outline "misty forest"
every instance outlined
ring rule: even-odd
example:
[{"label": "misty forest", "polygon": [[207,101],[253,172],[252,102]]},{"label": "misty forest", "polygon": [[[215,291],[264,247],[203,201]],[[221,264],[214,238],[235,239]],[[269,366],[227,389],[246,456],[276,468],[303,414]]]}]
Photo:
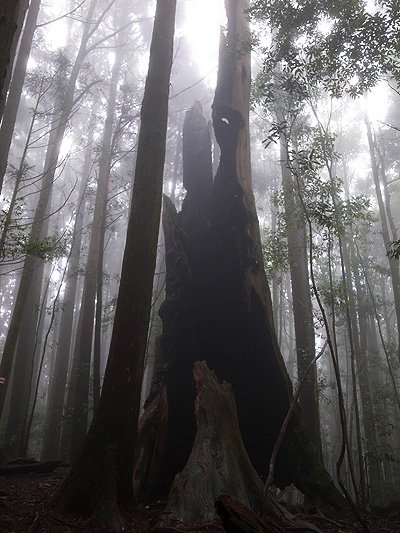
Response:
[{"label": "misty forest", "polygon": [[0,530],[5,532],[144,531],[287,532],[400,532],[400,3],[390,0],[0,0]]}]

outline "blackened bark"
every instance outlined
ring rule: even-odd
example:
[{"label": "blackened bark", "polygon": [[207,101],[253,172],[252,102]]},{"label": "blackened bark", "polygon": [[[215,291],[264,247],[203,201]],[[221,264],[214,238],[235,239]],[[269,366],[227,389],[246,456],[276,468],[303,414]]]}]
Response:
[{"label": "blackened bark", "polygon": [[[202,358],[220,379],[232,384],[236,399],[239,423],[246,449],[252,463],[260,475],[265,475],[274,444],[292,399],[292,389],[275,336],[270,295],[263,266],[258,221],[252,192],[248,124],[250,85],[250,59],[247,49],[249,35],[243,12],[248,6],[246,1],[228,0],[227,4],[228,20],[228,37],[221,36],[220,68],[213,110],[213,120],[216,137],[221,149],[220,164],[214,182],[210,185],[211,162],[209,139],[193,133],[194,144],[184,141],[184,184],[188,192],[181,211],[178,215],[168,203],[165,230],[167,273],[166,300],[160,312],[164,328],[159,371],[155,381],[154,392],[165,382],[168,399],[168,428],[164,458],[160,467],[160,485],[155,489],[162,493],[168,490],[176,473],[183,468],[189,456],[195,433],[194,412],[194,388],[191,378],[192,364]],[[305,433],[298,410],[296,410],[276,464],[276,484],[281,487],[293,482],[306,493],[315,494],[338,506],[344,502],[316,455],[315,450]],[[200,112],[196,105],[188,115],[184,135],[188,140],[190,119]],[[194,128],[204,120],[200,118],[192,120]],[[205,150],[208,156],[197,157]]]}]

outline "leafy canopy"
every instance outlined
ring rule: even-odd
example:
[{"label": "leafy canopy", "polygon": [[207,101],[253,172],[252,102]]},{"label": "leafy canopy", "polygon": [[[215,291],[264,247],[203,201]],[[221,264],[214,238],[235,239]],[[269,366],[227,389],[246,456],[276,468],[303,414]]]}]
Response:
[{"label": "leafy canopy", "polygon": [[253,0],[250,10],[251,16],[258,20],[266,21],[270,26],[273,37],[273,46],[266,55],[266,68],[271,71],[276,64],[283,61],[291,71],[306,66],[308,79],[315,82],[323,82],[326,88],[335,96],[340,96],[344,91],[354,96],[361,94],[373,86],[384,76],[390,76],[400,83],[400,0],[379,0],[372,10],[365,1],[359,0],[338,1],[320,0]]}]

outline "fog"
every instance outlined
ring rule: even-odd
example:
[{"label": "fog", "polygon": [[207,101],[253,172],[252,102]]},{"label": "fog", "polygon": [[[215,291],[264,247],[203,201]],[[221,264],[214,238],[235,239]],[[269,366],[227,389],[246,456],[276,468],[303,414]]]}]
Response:
[{"label": "fog", "polygon": [[[398,60],[393,59],[392,32],[398,18],[390,6],[359,2],[367,21],[340,33],[347,19],[356,24],[343,6],[331,11],[323,4],[309,14],[296,2],[251,3],[248,32],[229,30],[224,0],[178,0],[169,91],[163,179],[163,214],[159,229],[150,311],[147,316],[143,375],[132,386],[141,387],[140,412],[143,430],[153,401],[175,386],[184,395],[169,407],[183,402],[186,385],[180,373],[204,359],[220,381],[230,381],[237,399],[239,423],[250,460],[265,483],[273,447],[265,440],[265,471],[260,473],[258,449],[253,453],[256,430],[277,436],[290,405],[297,406],[284,431],[291,435],[303,429],[316,457],[341,493],[358,508],[384,507],[400,499],[400,312],[399,229],[400,217]],[[114,319],[121,286],[128,222],[134,216],[135,172],[140,166],[139,140],[149,62],[156,2],[140,0],[31,0],[14,55],[0,132],[0,174],[4,179],[0,200],[0,376],[1,396],[0,447],[6,464],[19,458],[69,463],[77,458],[99,402],[115,327]],[[226,88],[221,73],[230,56],[222,46],[236,38],[234,68],[246,60],[252,69],[251,94],[236,134],[229,136],[235,121],[227,110],[220,115],[228,134],[215,123],[219,107],[246,100],[246,72],[243,66],[242,84],[230,90],[233,103],[217,100]],[[300,474],[284,475],[279,459],[275,481],[282,501],[294,505],[311,496],[329,500],[320,486],[302,485]],[[161,414],[158,446],[178,446],[189,436],[167,433]],[[380,35],[366,24],[374,14],[389,26]],[[231,155],[238,171],[235,195],[227,177]],[[276,404],[257,414],[252,407],[266,402],[269,394],[276,394]],[[270,393],[260,392],[246,415],[244,398],[266,387]],[[159,466],[160,486],[173,478],[167,467]],[[187,390],[194,396],[194,383],[188,377]],[[131,252],[139,261],[145,247]],[[282,454],[291,448],[284,439]],[[242,374],[243,386],[234,382]]]}]

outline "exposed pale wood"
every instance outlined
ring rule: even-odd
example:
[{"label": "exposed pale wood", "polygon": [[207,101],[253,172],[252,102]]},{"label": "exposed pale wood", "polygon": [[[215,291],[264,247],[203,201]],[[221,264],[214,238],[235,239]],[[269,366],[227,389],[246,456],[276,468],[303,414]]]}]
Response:
[{"label": "exposed pale wood", "polygon": [[236,404],[231,386],[227,383],[220,384],[213,372],[209,370],[205,362],[196,362],[193,372],[197,393],[195,405],[197,431],[191,454],[185,467],[175,478],[168,500],[165,512],[165,524],[184,523],[189,524],[209,522],[216,517],[214,500],[222,494],[228,493],[250,508],[261,511],[262,505],[262,483],[249,459],[241,436],[236,413]]}]

